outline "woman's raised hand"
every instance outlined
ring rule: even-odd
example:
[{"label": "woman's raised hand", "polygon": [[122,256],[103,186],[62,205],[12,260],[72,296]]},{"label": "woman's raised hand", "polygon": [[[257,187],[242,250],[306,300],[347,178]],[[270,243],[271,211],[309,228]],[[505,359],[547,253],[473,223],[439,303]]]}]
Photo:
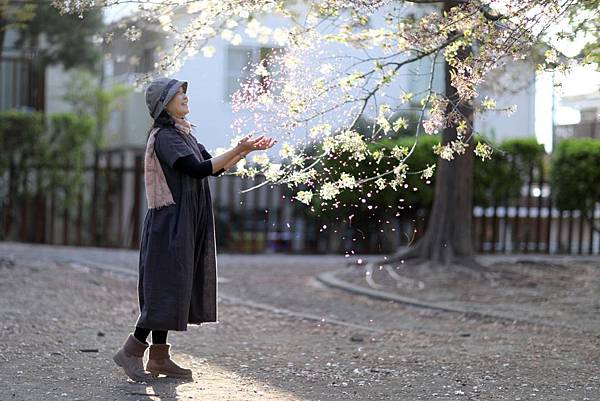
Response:
[{"label": "woman's raised hand", "polygon": [[238,143],[238,147],[241,151],[246,153],[257,150],[265,150],[272,147],[277,141],[277,140],[262,135],[255,138],[251,138],[252,134],[249,134],[241,139]]},{"label": "woman's raised hand", "polygon": [[265,150],[271,148],[277,141],[276,139],[267,137],[263,137],[259,142],[255,144],[255,148],[252,150]]}]

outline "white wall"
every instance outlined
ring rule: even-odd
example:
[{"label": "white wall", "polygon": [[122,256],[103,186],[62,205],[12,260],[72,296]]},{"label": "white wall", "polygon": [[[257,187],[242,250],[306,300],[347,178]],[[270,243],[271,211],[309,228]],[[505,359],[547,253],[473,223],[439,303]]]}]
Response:
[{"label": "white wall", "polygon": [[179,72],[174,78],[187,81],[190,113],[187,118],[196,125],[195,134],[199,142],[209,149],[228,146],[230,139],[233,135],[230,127],[233,117],[229,103],[224,102],[223,95],[225,91],[227,45],[222,39],[212,43],[217,52],[210,58],[205,58],[201,54],[187,61]]},{"label": "white wall", "polygon": [[46,114],[49,114],[67,112],[71,111],[71,107],[62,98],[66,92],[69,83],[71,79],[71,75],[60,65],[54,65],[47,67],[45,80],[46,82],[46,93],[45,106]]},{"label": "white wall", "polygon": [[481,102],[486,95],[494,99],[498,108],[502,108],[514,105],[518,106],[516,112],[509,117],[503,112],[496,112],[492,111],[476,115],[474,126],[477,131],[496,141],[501,142],[505,139],[510,138],[536,136],[535,118],[536,114],[535,96],[536,82],[534,68],[532,64],[522,62],[512,64],[504,70],[496,72],[487,77],[487,81],[481,90],[477,101]]}]

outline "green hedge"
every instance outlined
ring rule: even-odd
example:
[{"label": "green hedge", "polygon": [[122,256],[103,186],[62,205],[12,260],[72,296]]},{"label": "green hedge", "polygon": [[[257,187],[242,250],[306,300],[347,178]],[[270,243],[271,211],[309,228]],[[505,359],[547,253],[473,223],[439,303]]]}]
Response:
[{"label": "green hedge", "polygon": [[12,110],[0,112],[0,145],[3,149],[0,153],[0,175],[4,173],[9,165],[11,157],[17,157],[27,159],[35,159],[41,157],[42,148],[41,139],[44,129],[44,115],[40,112],[29,112]]},{"label": "green hedge", "polygon": [[529,178],[531,167],[544,168],[543,161],[545,153],[543,145],[539,144],[535,137],[509,139],[496,146],[491,160],[483,161],[476,156],[474,160],[474,185],[473,190],[474,204],[480,206],[492,206],[496,200],[514,199],[519,197],[521,188]]},{"label": "green hedge", "polygon": [[556,207],[561,210],[570,210],[579,209],[587,211],[592,209],[596,202],[600,201],[600,140],[585,138],[563,139],[557,146],[552,158],[551,177],[552,190]]},{"label": "green hedge", "polygon": [[[43,191],[61,189],[65,195],[63,202],[71,202],[76,194],[76,190],[83,184],[84,164],[93,149],[95,126],[95,122],[93,118],[70,113],[59,113],[50,115],[45,124],[44,113],[12,110],[0,112],[0,144],[3,150],[0,154],[0,175],[5,174],[10,164],[11,157],[17,164],[12,176],[15,182],[23,182],[22,178],[31,169],[41,167],[40,173],[37,177],[35,185]],[[27,197],[30,191],[28,187],[16,186],[17,193],[11,194],[16,197]]]}]

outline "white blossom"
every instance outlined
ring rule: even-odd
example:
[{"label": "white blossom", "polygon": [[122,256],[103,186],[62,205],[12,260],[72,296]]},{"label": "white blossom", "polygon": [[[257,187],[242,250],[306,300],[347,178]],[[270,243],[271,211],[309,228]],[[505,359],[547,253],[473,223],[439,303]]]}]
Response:
[{"label": "white blossom", "polygon": [[282,145],[282,147],[279,152],[279,156],[283,158],[287,158],[292,156],[294,153],[294,149],[288,142],[284,142]]},{"label": "white blossom", "polygon": [[299,200],[299,201],[308,205],[311,201],[313,196],[313,192],[309,190],[305,191],[299,191],[295,197],[294,198]]},{"label": "white blossom", "polygon": [[319,124],[310,128],[309,132],[309,136],[312,138],[316,138],[319,134],[322,134],[326,136],[331,134],[331,130],[332,128],[331,124]]},{"label": "white blossom", "polygon": [[231,40],[230,41],[231,44],[235,46],[241,44],[242,40],[242,38],[240,34],[235,34]]},{"label": "white blossom", "polygon": [[281,169],[281,164],[279,163],[274,163],[270,164],[265,172],[265,178],[269,181],[273,182],[276,181],[282,176],[283,172]]},{"label": "white blossom", "polygon": [[409,151],[410,150],[406,147],[402,146],[397,146],[396,144],[391,151],[392,158],[393,157],[399,160],[400,160],[404,159],[407,155]]},{"label": "white blossom", "polygon": [[259,21],[255,19],[251,19],[247,24],[246,26],[245,33],[251,38],[256,38],[259,34],[260,33],[261,25]]},{"label": "white blossom", "polygon": [[486,143],[478,142],[476,147],[474,151],[475,154],[483,160],[481,161],[485,161],[486,158],[491,159],[492,152],[492,148],[487,144]]},{"label": "white blossom", "polygon": [[356,185],[356,181],[355,177],[345,172],[344,172],[340,175],[340,179],[337,182],[338,189],[339,188],[354,188]]},{"label": "white blossom", "polygon": [[339,194],[339,190],[337,186],[330,182],[324,183],[320,190],[320,197],[325,200],[330,200],[332,199]]},{"label": "white blossom", "polygon": [[393,129],[394,131],[398,131],[401,129],[407,129],[408,127],[408,121],[407,119],[403,117],[400,117],[396,119],[393,124]]},{"label": "white blossom", "polygon": [[270,160],[267,154],[261,153],[262,154],[257,154],[253,156],[252,160],[253,162],[263,166],[266,166],[270,161]]},{"label": "white blossom", "polygon": [[431,166],[428,164],[426,169],[424,169],[421,175],[421,179],[429,179],[434,176],[435,165],[431,165]]},{"label": "white blossom", "polygon": [[225,40],[229,41],[233,38],[234,34],[234,33],[232,30],[228,29],[224,29],[221,33],[221,38]]},{"label": "white blossom", "polygon": [[325,63],[323,64],[322,64],[319,70],[321,74],[326,75],[334,71],[334,67],[330,64],[329,63]]},{"label": "white blossom", "polygon": [[287,30],[280,28],[275,28],[273,31],[273,39],[276,44],[280,46],[284,46],[287,44],[288,40],[288,34],[289,34]]},{"label": "white blossom", "polygon": [[215,54],[216,50],[213,45],[206,45],[205,47],[204,45],[201,49],[202,52],[204,57],[210,58],[211,57]]}]

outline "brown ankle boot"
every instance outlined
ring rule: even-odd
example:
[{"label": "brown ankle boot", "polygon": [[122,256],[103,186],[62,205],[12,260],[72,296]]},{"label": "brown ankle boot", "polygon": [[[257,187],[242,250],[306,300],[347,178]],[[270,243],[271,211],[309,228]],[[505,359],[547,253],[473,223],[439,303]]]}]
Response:
[{"label": "brown ankle boot", "polygon": [[122,367],[129,378],[135,381],[152,381],[152,376],[144,370],[143,363],[143,358],[145,350],[149,347],[149,343],[142,343],[130,333],[120,350],[113,356],[113,359],[118,366]]},{"label": "brown ankle boot", "polygon": [[169,377],[183,378],[192,379],[192,370],[180,367],[175,362],[171,360],[169,351],[170,349],[170,344],[151,344],[149,350],[149,357],[146,369],[156,378],[161,373]]}]

